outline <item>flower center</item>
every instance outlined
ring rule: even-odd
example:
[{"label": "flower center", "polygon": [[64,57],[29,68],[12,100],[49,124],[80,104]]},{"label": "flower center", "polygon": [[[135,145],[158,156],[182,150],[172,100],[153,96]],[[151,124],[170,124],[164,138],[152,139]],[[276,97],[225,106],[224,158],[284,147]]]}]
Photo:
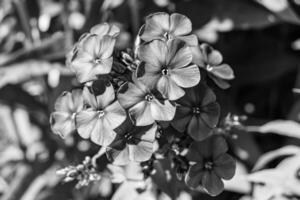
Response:
[{"label": "flower center", "polygon": [[194,107],[192,110],[193,113],[196,114],[200,114],[201,111],[199,107]]},{"label": "flower center", "polygon": [[208,71],[212,71],[213,69],[213,67],[209,64],[206,65],[206,70]]},{"label": "flower center", "polygon": [[101,59],[99,58],[95,58],[94,62],[97,64],[100,64],[101,63]]},{"label": "flower center", "polygon": [[71,119],[74,120],[76,116],[76,112],[74,112],[73,114],[72,112]]},{"label": "flower center", "polygon": [[207,161],[204,166],[204,168],[208,170],[212,170],[213,166],[213,163],[211,161]]},{"label": "flower center", "polygon": [[153,95],[149,94],[148,93],[145,97],[145,100],[149,102],[153,100],[154,99]]},{"label": "flower center", "polygon": [[125,139],[127,144],[137,144],[141,141],[139,139],[134,137],[130,131],[128,134],[127,132],[124,136]]},{"label": "flower center", "polygon": [[97,111],[98,117],[100,118],[104,116],[105,114],[106,113],[102,110],[98,110],[100,111]]},{"label": "flower center", "polygon": [[165,76],[169,75],[169,70],[167,68],[163,68],[165,69],[162,69],[161,73],[163,73],[161,74]]},{"label": "flower center", "polygon": [[167,32],[166,31],[163,35],[168,41],[170,38],[170,34]]}]

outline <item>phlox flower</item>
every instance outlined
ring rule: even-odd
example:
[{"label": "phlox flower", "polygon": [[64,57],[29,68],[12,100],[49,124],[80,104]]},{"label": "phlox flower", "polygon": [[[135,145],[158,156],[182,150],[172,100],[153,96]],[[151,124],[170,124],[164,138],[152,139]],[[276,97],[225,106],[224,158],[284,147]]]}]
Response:
[{"label": "phlox flower", "polygon": [[141,31],[141,39],[147,42],[157,39],[160,39],[165,41],[175,39],[179,39],[184,41],[190,46],[194,46],[198,44],[197,36],[193,35],[189,35],[192,30],[192,24],[189,18],[183,15],[176,13],[170,15],[163,12],[159,12],[154,14],[150,15],[146,18],[145,24]]},{"label": "phlox flower", "polygon": [[137,72],[137,77],[148,86],[151,88],[157,88],[164,96],[170,100],[175,100],[181,97],[185,94],[183,88],[188,88],[196,85],[200,80],[200,73],[199,68],[195,65],[190,65],[192,58],[192,54],[189,47],[185,45],[186,44],[179,40],[173,40],[166,42],[159,40],[155,40],[150,43],[143,45],[139,48],[138,57],[144,62],[139,65]]},{"label": "phlox flower", "polygon": [[82,42],[82,47],[78,49],[74,58],[71,64],[71,67],[75,73],[79,82],[83,83],[97,79],[97,75],[106,74],[110,73],[112,67],[113,59],[112,55],[115,43],[115,38],[107,35],[101,37],[97,35],[91,35]]},{"label": "phlox flower", "polygon": [[75,57],[77,53],[78,49],[80,49],[81,48],[84,41],[86,39],[90,36],[92,35],[96,35],[101,38],[106,35],[107,35],[111,36],[115,38],[119,35],[120,31],[120,30],[116,25],[112,24],[105,23],[101,23],[92,27],[88,33],[84,33],[74,45],[71,51],[67,54],[66,59],[66,65],[70,67],[72,69],[71,63]]},{"label": "phlox flower", "polygon": [[83,91],[83,96],[84,100],[88,107],[88,108],[83,110],[76,115],[76,120],[77,128],[79,135],[83,138],[87,139],[89,138],[95,143],[102,146],[107,146],[115,139],[116,133],[114,130],[116,128],[126,119],[126,113],[117,100],[115,100],[115,95],[114,90],[112,85],[109,85],[105,90],[103,94],[97,95],[93,94],[86,86]]},{"label": "phlox flower", "polygon": [[177,100],[178,105],[177,107],[176,114],[172,122],[172,126],[180,132],[188,131],[186,132],[195,140],[199,141],[204,139],[210,135],[214,131],[212,131],[216,126],[218,122],[220,113],[220,106],[216,101],[216,97],[212,90],[209,87],[202,83],[201,83],[194,87],[186,89],[185,95],[181,99]]},{"label": "phlox flower", "polygon": [[191,48],[193,55],[193,63],[197,64],[200,67],[208,72],[208,75],[219,87],[224,89],[229,87],[230,85],[224,80],[229,80],[234,79],[234,75],[233,71],[229,65],[227,64],[222,64],[223,58],[220,52],[212,48],[210,45],[206,44],[201,44],[200,46],[192,47]]},{"label": "phlox flower", "polygon": [[125,165],[132,161],[137,162],[142,162],[146,161],[150,159],[154,151],[154,145],[155,137],[157,129],[157,125],[156,124],[145,126],[136,126],[129,120],[124,125],[116,137],[116,138],[112,143],[107,149],[107,153],[108,159],[112,161],[115,165]]},{"label": "phlox flower", "polygon": [[224,184],[221,179],[227,180],[231,179],[234,175],[236,166],[235,161],[230,155],[226,153],[228,149],[227,143],[223,137],[219,135],[213,135],[205,140],[198,142],[193,142],[189,148],[187,156],[188,160],[195,163],[190,166],[185,178],[185,181],[188,186],[192,188],[196,188],[200,185],[200,188],[204,188],[210,195],[215,196],[219,194],[224,190]]},{"label": "phlox flower", "polygon": [[150,89],[140,81],[133,77],[133,83],[129,82],[126,83],[121,86],[118,92],[118,99],[121,105],[126,109],[128,109],[130,116],[134,119],[136,126],[145,126],[153,124],[156,120],[159,121],[168,121],[172,120],[175,114],[176,109],[175,105],[172,105],[169,101],[164,99],[159,92],[154,89]]},{"label": "phlox flower", "polygon": [[57,99],[55,103],[55,111],[51,114],[50,118],[50,122],[51,126],[53,132],[60,135],[61,137],[65,137],[69,135],[76,129],[75,124],[75,115],[83,109],[83,105],[82,90],[80,89],[75,89],[71,91],[73,92],[63,92]]}]

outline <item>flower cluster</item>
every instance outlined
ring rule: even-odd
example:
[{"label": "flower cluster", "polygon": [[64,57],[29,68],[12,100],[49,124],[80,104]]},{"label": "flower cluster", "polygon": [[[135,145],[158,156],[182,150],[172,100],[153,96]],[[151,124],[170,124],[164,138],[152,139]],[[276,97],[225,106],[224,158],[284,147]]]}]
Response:
[{"label": "flower cluster", "polygon": [[[90,32],[83,35],[75,45],[67,57],[67,65],[76,75],[77,79],[82,85],[81,89],[75,89],[71,92],[65,92],[57,100],[54,111],[51,116],[52,131],[64,137],[70,137],[76,131],[82,138],[87,139],[106,149],[107,158],[115,165],[125,165],[131,162],[137,162],[144,166],[157,159],[156,152],[165,152],[165,158],[170,152],[175,151],[174,146],[180,147],[170,160],[183,160],[185,167],[180,167],[186,183],[191,188],[201,187],[211,195],[219,194],[223,189],[222,179],[230,179],[234,175],[235,167],[234,161],[226,152],[228,148],[224,138],[215,135],[214,131],[218,124],[220,113],[220,107],[216,100],[216,96],[206,83],[206,79],[201,79],[201,74],[205,73],[218,85],[222,88],[226,88],[229,84],[224,81],[234,78],[232,69],[226,64],[222,64],[222,55],[207,44],[198,45],[198,38],[192,34],[192,23],[187,17],[180,14],[155,13],[147,17],[137,37],[138,42],[133,50],[134,54],[131,58],[128,53],[122,52],[123,58],[119,59],[114,54],[114,46],[120,30],[116,26],[105,23],[93,27]],[[123,68],[122,73],[127,72],[126,76],[119,74],[125,83],[121,85],[115,82],[120,63]],[[161,143],[161,138],[168,138],[171,134],[173,139],[162,140],[165,144]],[[187,156],[179,152],[185,150],[189,151]],[[118,66],[114,63],[118,62]]]}]

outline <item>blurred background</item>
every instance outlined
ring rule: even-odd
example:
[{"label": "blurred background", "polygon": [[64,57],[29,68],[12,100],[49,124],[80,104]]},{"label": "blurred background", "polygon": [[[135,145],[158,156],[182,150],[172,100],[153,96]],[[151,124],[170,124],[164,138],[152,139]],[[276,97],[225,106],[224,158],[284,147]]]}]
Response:
[{"label": "blurred background", "polygon": [[[180,13],[189,17],[193,24],[193,30],[201,42],[209,43],[223,54],[225,62],[233,68],[236,77],[231,83],[231,88],[223,91],[215,88],[224,118],[229,112],[234,115],[236,120],[242,119],[244,128],[235,130],[234,133],[238,139],[233,141],[233,150],[240,161],[237,174],[246,174],[250,172],[264,153],[289,145],[299,146],[300,130],[296,122],[300,122],[300,17],[300,0],[294,0],[91,0],[0,0],[0,200],[63,200],[72,199],[76,200],[111,199],[113,193],[116,189],[107,178],[80,189],[75,189],[75,182],[61,183],[61,177],[55,175],[56,170],[71,164],[75,165],[81,162],[86,155],[92,155],[98,150],[94,145],[75,136],[64,140],[51,132],[49,125],[49,116],[52,111],[55,100],[62,91],[68,90],[77,85],[74,74],[65,67],[65,57],[79,37],[93,26],[102,22],[115,23],[121,30],[116,46],[116,50],[125,50],[132,47],[135,37],[148,14],[159,11]],[[238,179],[231,182],[224,193],[213,198],[203,194],[194,194],[194,199],[237,199],[244,198],[253,192],[253,187],[247,182]],[[268,130],[262,129],[263,125],[278,120]],[[281,161],[276,159],[267,166],[275,167]],[[187,193],[183,193],[181,200],[193,198]],[[298,199],[297,194],[284,197],[291,199]],[[269,132],[272,134],[260,134]]]}]

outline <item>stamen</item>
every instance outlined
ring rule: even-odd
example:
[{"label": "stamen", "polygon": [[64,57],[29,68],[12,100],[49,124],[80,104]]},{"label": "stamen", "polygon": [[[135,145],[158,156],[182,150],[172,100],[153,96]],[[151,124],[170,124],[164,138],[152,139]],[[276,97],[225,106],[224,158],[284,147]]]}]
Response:
[{"label": "stamen", "polygon": [[93,61],[97,64],[100,64],[101,63],[101,59],[99,58],[97,58]]},{"label": "stamen", "polygon": [[97,111],[98,117],[100,118],[104,116],[105,114],[106,113],[102,110],[98,110],[100,111]]},{"label": "stamen", "polygon": [[205,163],[204,168],[208,170],[211,170],[213,167],[213,163],[209,161]]},{"label": "stamen", "polygon": [[200,114],[201,111],[199,107],[194,107],[192,110],[193,113],[196,114]]},{"label": "stamen", "polygon": [[213,69],[213,67],[209,64],[206,65],[206,70],[208,71],[212,71]]},{"label": "stamen", "polygon": [[163,68],[165,69],[162,69],[161,73],[163,74],[161,75],[167,76],[165,75],[169,75],[169,70],[167,68]]},{"label": "stamen", "polygon": [[148,94],[145,96],[145,100],[149,102],[153,100],[154,98],[152,94]]}]

